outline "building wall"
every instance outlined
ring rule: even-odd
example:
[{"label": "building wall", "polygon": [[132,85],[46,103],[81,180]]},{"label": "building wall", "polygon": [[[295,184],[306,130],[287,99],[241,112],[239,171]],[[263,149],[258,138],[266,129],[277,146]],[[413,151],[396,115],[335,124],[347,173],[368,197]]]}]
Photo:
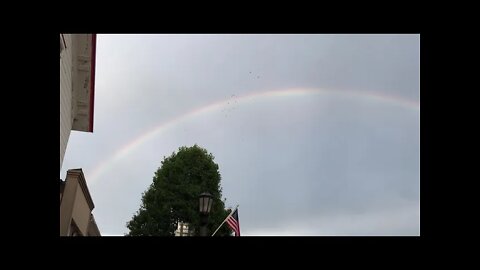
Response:
[{"label": "building wall", "polygon": [[72,95],[72,72],[73,68],[72,61],[72,39],[71,35],[65,34],[63,36],[66,44],[66,48],[61,52],[60,57],[60,169],[62,165],[66,149],[72,126],[73,115],[72,112],[72,102],[73,104]]},{"label": "building wall", "polygon": [[88,227],[90,219],[90,215],[91,211],[89,207],[86,199],[83,193],[81,188],[77,188],[76,193],[73,209],[72,217],[79,229],[83,235],[87,235],[88,233]]},{"label": "building wall", "polygon": [[96,35],[88,34],[60,34],[60,41],[65,40],[65,47],[60,54],[60,169],[61,169],[71,131],[72,130],[87,132],[93,132],[94,87],[96,47]]},{"label": "building wall", "polygon": [[72,79],[73,85],[74,100],[73,107],[73,116],[72,130],[87,132],[93,132],[93,114],[94,78],[95,55],[94,57],[95,38],[90,34],[85,34],[81,35],[77,34],[72,36],[74,46],[73,61],[74,70]]},{"label": "building wall", "polygon": [[71,236],[73,232],[72,228],[77,229],[80,234],[84,236],[101,236],[101,235],[91,211],[94,209],[94,205],[84,177],[83,171],[80,169],[67,170],[67,176],[62,188],[60,190],[61,195],[60,208],[60,236]]},{"label": "building wall", "polygon": [[192,232],[189,228],[189,224],[187,223],[182,222],[178,222],[177,226],[177,230],[175,232],[175,236],[189,236],[193,235],[193,230]]},{"label": "building wall", "polygon": [[67,171],[67,178],[65,182],[65,186],[62,193],[60,204],[60,235],[65,236],[69,235],[69,230],[71,222],[74,204],[75,198],[76,193],[77,195],[77,189],[81,189],[74,179],[73,181],[69,176]]}]

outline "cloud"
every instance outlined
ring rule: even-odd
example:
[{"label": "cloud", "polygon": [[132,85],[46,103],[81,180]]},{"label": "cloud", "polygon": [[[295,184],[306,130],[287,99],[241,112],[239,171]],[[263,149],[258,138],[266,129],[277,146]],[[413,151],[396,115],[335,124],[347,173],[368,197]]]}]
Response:
[{"label": "cloud", "polygon": [[419,236],[420,214],[419,204],[415,203],[410,203],[400,207],[362,213],[345,213],[325,215],[321,217],[314,215],[284,223],[281,223],[277,226],[258,228],[243,232],[243,236]]}]

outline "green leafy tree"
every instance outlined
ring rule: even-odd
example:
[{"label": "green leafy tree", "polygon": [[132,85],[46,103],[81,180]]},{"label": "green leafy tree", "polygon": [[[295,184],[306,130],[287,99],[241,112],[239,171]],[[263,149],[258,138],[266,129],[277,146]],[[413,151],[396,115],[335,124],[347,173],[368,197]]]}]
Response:
[{"label": "green leafy tree", "polygon": [[[209,192],[214,199],[207,226],[209,233],[213,233],[229,213],[225,208],[225,203],[221,200],[222,194],[222,189],[220,184],[221,178],[218,165],[214,162],[214,156],[196,144],[191,147],[180,147],[177,153],[173,152],[171,156],[163,159],[161,167],[155,172],[152,185],[142,194],[142,206],[127,224],[127,228],[131,231],[126,236],[174,236],[178,222],[187,222],[194,235],[198,235],[200,226],[199,201],[198,196],[203,192]],[[231,236],[231,231],[225,223],[215,236]]]}]

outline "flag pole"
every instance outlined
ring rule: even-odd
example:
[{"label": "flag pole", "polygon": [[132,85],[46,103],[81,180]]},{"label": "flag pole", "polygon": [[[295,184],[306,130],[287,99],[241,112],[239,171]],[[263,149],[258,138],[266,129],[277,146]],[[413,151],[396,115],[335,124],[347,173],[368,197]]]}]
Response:
[{"label": "flag pole", "polygon": [[231,211],[230,213],[224,220],[220,225],[215,231],[212,235],[213,237],[216,233],[226,221],[235,211],[236,210],[237,210],[239,206],[238,204],[235,209],[235,210]]}]

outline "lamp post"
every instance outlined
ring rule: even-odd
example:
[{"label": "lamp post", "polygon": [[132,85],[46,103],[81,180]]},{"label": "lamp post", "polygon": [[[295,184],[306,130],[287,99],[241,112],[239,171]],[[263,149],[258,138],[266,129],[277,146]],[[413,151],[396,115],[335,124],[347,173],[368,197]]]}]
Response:
[{"label": "lamp post", "polygon": [[199,209],[201,218],[200,223],[200,236],[206,236],[208,235],[207,230],[208,216],[210,212],[212,205],[213,201],[213,197],[210,193],[206,192],[203,193],[199,195]]}]

